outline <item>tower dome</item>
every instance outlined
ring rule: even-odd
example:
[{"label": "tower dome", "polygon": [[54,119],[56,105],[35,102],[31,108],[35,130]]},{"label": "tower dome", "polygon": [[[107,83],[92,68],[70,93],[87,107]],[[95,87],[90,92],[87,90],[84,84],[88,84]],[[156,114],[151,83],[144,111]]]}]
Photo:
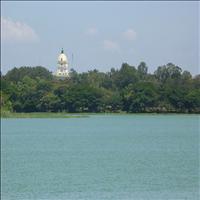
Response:
[{"label": "tower dome", "polygon": [[68,62],[67,56],[64,54],[64,51],[63,48],[59,56],[58,57],[58,64],[67,64]]}]

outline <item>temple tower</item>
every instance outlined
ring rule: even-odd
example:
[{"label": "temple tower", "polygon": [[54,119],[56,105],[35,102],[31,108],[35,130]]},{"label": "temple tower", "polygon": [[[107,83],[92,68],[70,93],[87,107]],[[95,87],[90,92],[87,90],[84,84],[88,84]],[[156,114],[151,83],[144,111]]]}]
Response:
[{"label": "temple tower", "polygon": [[62,48],[60,55],[58,57],[58,64],[57,69],[55,73],[55,76],[57,77],[66,78],[64,77],[69,77],[69,63],[67,57],[64,53],[64,51]]}]

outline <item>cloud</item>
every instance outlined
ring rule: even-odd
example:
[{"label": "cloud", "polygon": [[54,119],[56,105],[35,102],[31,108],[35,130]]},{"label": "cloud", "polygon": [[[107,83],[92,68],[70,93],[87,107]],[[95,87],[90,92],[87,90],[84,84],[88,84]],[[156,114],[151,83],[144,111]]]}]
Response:
[{"label": "cloud", "polygon": [[119,44],[115,42],[110,40],[105,40],[104,39],[103,44],[104,49],[111,51],[115,52],[113,51],[119,51],[120,49],[119,45],[117,45]]},{"label": "cloud", "polygon": [[98,32],[97,28],[93,27],[91,27],[87,29],[86,32],[87,35],[92,36],[96,35]]},{"label": "cloud", "polygon": [[133,29],[129,29],[124,32],[123,33],[123,37],[127,40],[135,40],[137,35],[135,31]]},{"label": "cloud", "polygon": [[1,38],[3,41],[16,42],[33,42],[38,40],[38,36],[34,30],[33,28],[32,28],[28,25],[19,21],[14,21],[8,18],[1,17]]}]

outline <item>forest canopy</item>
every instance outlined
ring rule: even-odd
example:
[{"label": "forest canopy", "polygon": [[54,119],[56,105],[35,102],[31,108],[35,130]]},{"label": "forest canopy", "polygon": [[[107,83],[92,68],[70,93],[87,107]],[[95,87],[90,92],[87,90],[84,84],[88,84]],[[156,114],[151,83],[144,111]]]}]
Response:
[{"label": "forest canopy", "polygon": [[80,112],[116,112],[139,113],[153,112],[162,113],[166,112],[183,113],[200,113],[200,75],[192,76],[189,71],[183,71],[180,67],[170,63],[158,67],[153,74],[148,73],[148,68],[145,62],[141,62],[137,67],[131,66],[127,63],[123,63],[120,69],[111,68],[109,72],[104,73],[95,69],[87,72],[79,73],[72,68],[70,72],[70,78],[60,80],[54,77],[51,72],[42,66],[13,68],[4,75],[1,75],[1,109],[13,112],[69,112],[73,113]]}]

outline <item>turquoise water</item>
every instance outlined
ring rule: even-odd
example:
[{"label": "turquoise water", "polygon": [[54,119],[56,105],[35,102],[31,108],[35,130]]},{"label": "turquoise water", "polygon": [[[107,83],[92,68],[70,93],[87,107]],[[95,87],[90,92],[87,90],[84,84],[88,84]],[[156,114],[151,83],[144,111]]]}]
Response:
[{"label": "turquoise water", "polygon": [[166,200],[164,199],[177,200],[186,199],[195,200],[199,199],[199,131],[200,117],[197,115],[92,115],[88,118],[46,119],[2,119],[1,152],[1,196],[3,200],[80,200],[78,199],[87,200],[115,200],[119,199],[126,200]]}]

